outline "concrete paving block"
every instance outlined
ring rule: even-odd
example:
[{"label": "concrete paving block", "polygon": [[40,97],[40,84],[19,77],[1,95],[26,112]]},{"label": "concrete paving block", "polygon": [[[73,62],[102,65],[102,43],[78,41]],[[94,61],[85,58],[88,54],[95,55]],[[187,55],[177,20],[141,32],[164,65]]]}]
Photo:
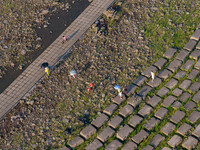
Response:
[{"label": "concrete paving block", "polygon": [[79,136],[76,137],[70,141],[69,140],[68,145],[72,148],[76,148],[74,147],[78,146],[84,142],[83,138],[82,138]]},{"label": "concrete paving block", "polygon": [[167,95],[169,91],[170,90],[165,87],[163,87],[158,91],[157,95],[161,97]]},{"label": "concrete paving block", "polygon": [[161,150],[172,150],[172,149],[168,147],[165,147]]},{"label": "concrete paving block", "polygon": [[103,124],[104,123],[108,120],[108,116],[102,113],[103,114],[100,114],[97,118],[93,120],[91,124],[93,124],[95,127],[100,128]]},{"label": "concrete paving block", "polygon": [[148,145],[141,150],[153,150],[154,148],[152,146]]},{"label": "concrete paving block", "polygon": [[173,74],[172,73],[172,72],[167,69],[166,69],[162,70],[162,71],[158,73],[158,77],[162,79],[166,79]]},{"label": "concrete paving block", "polygon": [[135,115],[130,119],[128,124],[132,126],[132,127],[136,127],[143,119],[143,118],[137,115]]},{"label": "concrete paving block", "polygon": [[162,107],[155,113],[155,117],[156,117],[161,120],[163,119],[168,112],[168,109],[167,109],[163,107]]},{"label": "concrete paving block", "polygon": [[184,108],[188,111],[192,110],[196,105],[197,104],[192,101],[187,102],[184,106]]},{"label": "concrete paving block", "polygon": [[163,58],[160,58],[154,65],[160,69],[167,63],[167,60]]},{"label": "concrete paving block", "polygon": [[132,128],[127,125],[123,126],[125,127],[120,128],[118,132],[117,133],[117,138],[121,140],[122,141],[124,141],[129,135],[133,130],[133,128]]},{"label": "concrete paving block", "polygon": [[172,94],[178,97],[179,96],[183,93],[183,90],[179,89],[180,88],[175,88],[172,92]]},{"label": "concrete paving block", "polygon": [[196,47],[196,49],[200,49],[200,43],[199,41]]},{"label": "concrete paving block", "polygon": [[140,76],[132,82],[134,83],[134,84],[138,86],[141,86],[146,82],[147,78],[146,77],[141,75],[142,76]]},{"label": "concrete paving block", "polygon": [[179,109],[182,105],[179,101],[175,101],[172,105],[173,108],[175,109]]},{"label": "concrete paving block", "polygon": [[168,136],[175,128],[176,127],[173,123],[169,122],[167,122],[167,123],[163,128],[162,126],[161,132]]},{"label": "concrete paving block", "polygon": [[185,116],[185,112],[179,110],[177,111],[176,111],[174,115],[170,117],[170,121],[171,121],[176,124],[182,120]]},{"label": "concrete paving block", "polygon": [[192,100],[193,100],[198,103],[200,102],[200,91],[199,91],[193,96]]},{"label": "concrete paving block", "polygon": [[189,60],[191,59],[187,60],[186,62],[181,68],[188,71],[193,65],[195,62],[194,60]]},{"label": "concrete paving block", "polygon": [[96,138],[93,142],[86,147],[85,146],[85,150],[96,150],[104,145],[97,139]]},{"label": "concrete paving block", "polygon": [[174,148],[179,145],[182,141],[182,138],[180,136],[176,135],[174,135],[167,143],[172,147]]},{"label": "concrete paving block", "polygon": [[192,126],[186,123],[183,123],[177,130],[176,132],[183,136],[187,133],[188,133],[188,132],[192,127]]},{"label": "concrete paving block", "polygon": [[196,69],[192,69],[188,76],[188,79],[194,80],[192,79],[196,78],[199,73],[200,72]]},{"label": "concrete paving block", "polygon": [[105,128],[97,137],[100,141],[104,143],[106,141],[111,137],[114,135],[115,131],[108,126],[108,127]]},{"label": "concrete paving block", "polygon": [[186,72],[181,70],[179,71],[178,71],[174,77],[177,79],[182,79],[186,74]]},{"label": "concrete paving block", "polygon": [[120,110],[119,114],[125,118],[126,117],[132,113],[134,109],[133,108],[133,107],[128,104],[126,105]]},{"label": "concrete paving block", "polygon": [[168,67],[167,68],[173,72],[174,72],[182,65],[182,61],[175,59],[168,65]]},{"label": "concrete paving block", "polygon": [[184,89],[182,90],[189,89],[187,88],[191,85],[192,81],[187,79],[183,81],[179,86],[179,88]]},{"label": "concrete paving block", "polygon": [[146,85],[143,87],[142,88],[138,93],[138,95],[142,97],[143,99],[147,96],[146,95],[153,89],[149,86]]},{"label": "concrete paving block", "polygon": [[184,61],[187,56],[189,55],[189,51],[185,50],[181,50],[178,54],[176,58],[176,59],[180,59],[178,60]]},{"label": "concrete paving block", "polygon": [[114,141],[113,141],[105,147],[105,150],[116,150],[123,145],[122,144],[122,143],[115,139]]},{"label": "concrete paving block", "polygon": [[196,69],[200,69],[200,60],[199,58],[197,62],[194,66]]},{"label": "concrete paving block", "polygon": [[169,88],[169,89],[173,89],[177,84],[179,82],[175,79],[173,78],[169,80],[170,81],[166,83],[165,86]]},{"label": "concrete paving block", "polygon": [[155,78],[154,80],[150,80],[147,84],[152,87],[156,87],[160,85],[162,81],[160,78],[156,77]]},{"label": "concrete paving block", "polygon": [[117,128],[119,125],[123,120],[123,118],[117,115],[118,116],[116,116],[109,121],[108,125],[114,128]]},{"label": "concrete paving block", "polygon": [[132,96],[128,102],[128,104],[129,104],[134,108],[135,108],[141,103],[142,99],[140,96],[135,94],[135,95]]},{"label": "concrete paving block", "polygon": [[185,140],[184,141],[182,144],[182,147],[186,148],[188,150],[192,150],[194,148],[196,148],[194,147],[198,144],[198,140],[195,138],[191,136],[190,136]]},{"label": "concrete paving block", "polygon": [[190,87],[188,90],[192,92],[196,92],[199,91],[200,87],[200,82],[196,82],[196,80]]},{"label": "concrete paving block", "polygon": [[198,59],[200,55],[200,50],[197,49],[195,50],[191,53],[189,57],[193,59],[198,60]]},{"label": "concrete paving block", "polygon": [[192,134],[198,138],[200,138],[200,124],[199,124],[192,133]]},{"label": "concrete paving block", "polygon": [[159,134],[156,134],[153,138],[150,143],[152,146],[157,147],[165,138],[165,137]]},{"label": "concrete paving block", "polygon": [[169,96],[163,101],[162,105],[165,107],[169,107],[177,98],[171,95]]},{"label": "concrete paving block", "polygon": [[170,48],[163,54],[166,58],[171,59],[173,57],[177,50],[173,48]]},{"label": "concrete paving block", "polygon": [[188,118],[189,122],[191,122],[193,125],[200,117],[200,112],[198,111],[193,111]]},{"label": "concrete paving block", "polygon": [[127,89],[126,93],[129,97],[130,94],[134,94],[135,90],[139,87],[137,85],[131,84],[127,87]]},{"label": "concrete paving block", "polygon": [[192,95],[186,92],[184,92],[180,97],[179,100],[182,102],[186,102],[184,101],[188,100],[191,96]]},{"label": "concrete paving block", "polygon": [[124,95],[121,99],[120,96],[119,95],[117,96],[113,99],[111,100],[118,105],[120,105],[124,100],[125,102],[126,97]]},{"label": "concrete paving block", "polygon": [[145,69],[142,73],[143,75],[147,77],[151,76],[151,72],[152,72],[156,73],[158,69],[154,66],[149,66],[149,67]]},{"label": "concrete paving block", "polygon": [[194,33],[191,35],[190,39],[194,39],[193,40],[199,41],[200,37],[200,29],[196,29]]},{"label": "concrete paving block", "polygon": [[116,109],[117,109],[117,105],[115,104],[110,104],[108,107],[103,110],[104,113],[110,116],[111,116]]},{"label": "concrete paving block", "polygon": [[126,144],[125,145],[122,149],[123,150],[137,150],[137,146],[134,142],[130,141]]},{"label": "concrete paving block", "polygon": [[161,123],[160,122],[160,120],[155,118],[156,117],[152,117],[148,122],[144,124],[144,127],[149,131],[153,129],[156,125],[157,124]]},{"label": "concrete paving block", "polygon": [[82,136],[86,139],[89,139],[92,135],[96,133],[96,128],[95,128],[91,125],[88,126],[81,131],[80,134]]},{"label": "concrete paving block", "polygon": [[140,143],[145,139],[148,137],[149,133],[142,129],[140,132],[135,135],[132,139],[135,143],[139,144]]},{"label": "concrete paving block", "polygon": [[151,105],[153,107],[155,107],[158,103],[162,101],[162,99],[158,96],[154,95],[149,101],[146,102]]},{"label": "concrete paving block", "polygon": [[139,110],[138,114],[139,114],[144,117],[145,117],[150,114],[153,108],[152,107],[148,105],[144,105],[144,107],[140,110]]},{"label": "concrete paving block", "polygon": [[197,41],[193,40],[189,40],[189,42],[185,45],[184,49],[189,50],[187,51],[192,51],[195,47],[197,43]]}]

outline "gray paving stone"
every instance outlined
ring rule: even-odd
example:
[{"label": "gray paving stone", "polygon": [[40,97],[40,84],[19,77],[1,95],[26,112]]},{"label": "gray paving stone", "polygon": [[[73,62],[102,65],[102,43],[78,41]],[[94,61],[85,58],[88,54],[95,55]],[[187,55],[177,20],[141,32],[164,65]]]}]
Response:
[{"label": "gray paving stone", "polygon": [[113,102],[119,105],[124,101],[126,101],[124,100],[126,99],[124,95],[121,99],[119,95],[117,96],[113,99],[112,100]]},{"label": "gray paving stone", "polygon": [[137,115],[134,115],[129,121],[129,125],[133,126],[131,127],[136,127],[143,119],[143,118]]},{"label": "gray paving stone", "polygon": [[194,49],[196,44],[197,44],[197,41],[193,40],[189,40],[189,42],[185,45],[184,49],[189,50],[187,51],[192,51]]},{"label": "gray paving stone", "polygon": [[140,76],[136,79],[135,79],[133,83],[138,86],[140,86],[144,84],[145,81],[146,83],[147,78],[146,77],[141,75],[142,76]]},{"label": "gray paving stone", "polygon": [[135,143],[139,144],[140,143],[146,138],[148,138],[146,137],[150,134],[149,133],[142,129],[140,132],[135,135],[132,139]]},{"label": "gray paving stone", "polygon": [[172,72],[167,69],[164,69],[164,70],[158,73],[158,77],[162,79],[167,79],[170,75],[171,77]]},{"label": "gray paving stone", "polygon": [[138,114],[142,115],[141,116],[145,117],[151,113],[152,109],[152,107],[148,105],[146,105],[140,110],[139,110]]},{"label": "gray paving stone", "polygon": [[103,124],[104,123],[107,121],[108,121],[108,116],[106,116],[106,115],[102,113],[103,114],[100,114],[97,118],[93,120],[91,124],[93,124],[95,127],[100,128]]},{"label": "gray paving stone", "polygon": [[84,142],[83,138],[79,137],[81,136],[76,136],[75,138],[68,142],[68,145],[72,148],[76,148],[74,147],[78,146]]},{"label": "gray paving stone", "polygon": [[92,135],[96,133],[96,128],[95,128],[91,125],[88,126],[81,131],[80,134],[82,136],[86,139],[90,138]]},{"label": "gray paving stone", "polygon": [[176,135],[174,135],[167,143],[172,147],[174,148],[182,142],[182,138],[180,136]]},{"label": "gray paving stone", "polygon": [[165,147],[161,150],[172,150],[172,149],[168,147]]},{"label": "gray paving stone", "polygon": [[163,101],[162,105],[165,107],[169,107],[176,99],[176,97],[175,97],[171,95],[169,96]]},{"label": "gray paving stone", "polygon": [[114,128],[117,128],[122,121],[123,121],[122,117],[121,117],[117,115],[118,116],[116,116],[109,121],[108,125]]},{"label": "gray paving stone", "polygon": [[180,71],[179,70],[177,74],[176,72],[176,75],[174,77],[178,79],[181,79],[185,76],[186,72],[181,70]]},{"label": "gray paving stone", "polygon": [[186,92],[184,92],[180,97],[179,100],[182,102],[186,102],[184,101],[188,100],[191,96],[192,95]]},{"label": "gray paving stone", "polygon": [[191,53],[189,57],[194,59],[197,60],[198,60],[198,59],[200,55],[200,50],[197,49],[195,50]]},{"label": "gray paving stone", "polygon": [[194,66],[196,69],[200,69],[200,60],[199,58],[197,62]]},{"label": "gray paving stone", "polygon": [[68,150],[70,149],[65,146],[63,146],[63,147],[58,150]]},{"label": "gray paving stone", "polygon": [[155,72],[153,73],[157,72],[158,69],[154,66],[149,66],[149,67],[145,69],[142,73],[143,75],[147,77],[151,76],[151,72]]},{"label": "gray paving stone", "polygon": [[159,134],[156,134],[153,138],[150,143],[152,146],[157,147],[165,138],[165,137]]},{"label": "gray paving stone", "polygon": [[193,125],[200,117],[200,112],[198,111],[193,111],[188,118],[188,119]]},{"label": "gray paving stone", "polygon": [[196,49],[200,49],[200,42],[199,42],[196,47]]},{"label": "gray paving stone", "polygon": [[178,60],[184,61],[187,56],[189,55],[189,51],[185,50],[181,50],[178,54],[176,58],[176,59],[180,59]]},{"label": "gray paving stone", "polygon": [[148,145],[141,150],[153,150],[154,148],[152,146]]},{"label": "gray paving stone", "polygon": [[193,70],[189,73],[188,78],[189,79],[194,80],[192,79],[196,78],[199,73],[200,72],[196,69],[191,69]]},{"label": "gray paving stone", "polygon": [[194,33],[191,35],[190,39],[192,39],[198,41],[199,41],[200,35],[200,29],[196,29]]},{"label": "gray paving stone", "polygon": [[198,104],[200,101],[200,91],[199,91],[194,95],[195,96],[191,99],[197,102]]},{"label": "gray paving stone", "polygon": [[188,132],[192,127],[192,126],[186,123],[184,123],[177,129],[177,133],[181,134],[183,137],[187,132],[188,134]]},{"label": "gray paving stone", "polygon": [[175,59],[168,65],[168,67],[167,68],[173,72],[174,72],[182,65],[182,61]]},{"label": "gray paving stone", "polygon": [[199,124],[192,133],[192,134],[198,138],[200,138],[200,124]]},{"label": "gray paving stone", "polygon": [[134,109],[136,107],[141,103],[142,99],[140,96],[135,94],[135,95],[132,96],[128,102],[128,104],[130,104]]},{"label": "gray paving stone", "polygon": [[169,91],[170,90],[165,87],[163,87],[158,91],[157,95],[161,97],[167,95],[167,94]]},{"label": "gray paving stone", "polygon": [[153,107],[157,105],[158,103],[162,101],[163,100],[159,97],[155,95],[154,95],[147,103],[151,105]]},{"label": "gray paving stone", "polygon": [[189,89],[187,88],[191,85],[192,81],[187,79],[183,81],[179,86],[180,88],[186,90],[184,89]]},{"label": "gray paving stone", "polygon": [[182,120],[185,116],[185,112],[179,110],[177,111],[176,111],[174,115],[171,117],[170,118],[171,121],[176,124]]},{"label": "gray paving stone", "polygon": [[134,94],[135,90],[139,87],[137,85],[131,84],[127,87],[127,92],[126,93],[129,97],[130,94]]},{"label": "gray paving stone", "polygon": [[150,86],[146,86],[146,85],[143,87],[142,88],[138,93],[138,95],[142,97],[144,99],[146,96],[152,89]]},{"label": "gray paving stone", "polygon": [[179,109],[182,105],[179,101],[175,101],[172,105],[173,108],[175,109]]},{"label": "gray paving stone", "polygon": [[149,131],[153,129],[156,125],[157,124],[161,123],[160,122],[160,120],[155,118],[156,117],[152,117],[148,122],[144,124],[144,127]]},{"label": "gray paving stone", "polygon": [[160,58],[154,65],[160,69],[167,63],[167,60],[163,58]]},{"label": "gray paving stone", "polygon": [[159,118],[161,120],[164,118],[168,111],[169,110],[163,107],[162,107],[155,113],[155,117]]},{"label": "gray paving stone", "polygon": [[166,122],[168,123],[161,129],[161,132],[168,136],[175,128],[176,126],[170,122]]},{"label": "gray paving stone", "polygon": [[173,57],[177,50],[173,48],[170,48],[163,54],[166,58],[171,59]]},{"label": "gray paving stone", "polygon": [[86,147],[85,146],[85,150],[96,150],[104,145],[97,139],[96,138],[93,142]]},{"label": "gray paving stone", "polygon": [[176,79],[172,78],[173,79],[169,79],[171,80],[164,85],[170,89],[172,89],[177,85],[178,81]]},{"label": "gray paving stone", "polygon": [[117,138],[121,140],[122,141],[124,141],[129,135],[133,130],[133,128],[132,128],[127,125],[123,126],[125,127],[120,128],[118,132],[117,133]]},{"label": "gray paving stone", "polygon": [[119,114],[124,117],[126,117],[132,113],[133,111],[133,107],[127,104],[128,105],[126,105],[120,110]]},{"label": "gray paving stone", "polygon": [[108,150],[116,150],[123,145],[122,144],[122,143],[115,139],[115,140],[111,142],[111,143],[107,145],[105,149]]},{"label": "gray paving stone", "polygon": [[98,139],[104,143],[106,141],[111,137],[114,135],[115,131],[109,127],[106,127],[97,137]]},{"label": "gray paving stone", "polygon": [[200,83],[195,81],[191,86],[189,89],[189,91],[194,92],[195,92],[199,91],[200,87]]},{"label": "gray paving stone", "polygon": [[188,111],[192,110],[196,105],[197,104],[192,101],[187,102],[184,106],[184,108]]},{"label": "gray paving stone", "polygon": [[185,149],[192,150],[194,148],[196,148],[194,147],[198,144],[198,140],[195,138],[191,136],[190,136],[185,140],[184,141],[182,144],[182,147],[187,148]]},{"label": "gray paving stone", "polygon": [[179,89],[180,88],[175,88],[172,92],[172,94],[178,97],[179,96],[182,94],[183,90]]},{"label": "gray paving stone", "polygon": [[194,60],[189,60],[191,59],[187,60],[186,62],[181,68],[188,71],[193,65],[195,62]]},{"label": "gray paving stone", "polygon": [[122,149],[123,150],[136,150],[137,148],[137,146],[134,142],[130,141],[126,144],[125,145]]},{"label": "gray paving stone", "polygon": [[156,77],[155,78],[154,80],[150,80],[147,84],[152,87],[156,87],[160,85],[162,81],[160,78]]},{"label": "gray paving stone", "polygon": [[111,116],[116,109],[117,109],[117,105],[115,104],[110,104],[108,107],[103,110],[104,113],[110,116]]}]

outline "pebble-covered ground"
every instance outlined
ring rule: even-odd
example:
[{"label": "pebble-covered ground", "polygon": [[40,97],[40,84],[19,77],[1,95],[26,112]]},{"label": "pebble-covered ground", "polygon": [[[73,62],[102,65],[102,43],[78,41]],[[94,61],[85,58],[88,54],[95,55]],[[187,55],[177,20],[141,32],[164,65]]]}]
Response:
[{"label": "pebble-covered ground", "polygon": [[[161,29],[153,14],[159,13],[162,6],[165,5],[164,9],[166,12],[171,5],[167,6],[164,2],[148,1],[135,1],[129,0],[118,3],[120,10],[115,14],[113,10],[106,12],[101,20],[106,20],[109,24],[108,29],[109,35],[97,34],[95,25],[88,31],[84,37],[73,46],[71,54],[55,68],[49,77],[38,83],[36,89],[31,93],[30,97],[15,107],[0,123],[0,148],[13,149],[49,148],[51,149],[60,147],[67,142],[82,129],[91,122],[93,118],[111,102],[111,99],[117,95],[117,91],[112,87],[117,84],[122,86],[129,85],[139,74],[143,69],[159,58],[157,57],[170,46],[170,42],[164,43],[169,39],[164,40],[163,51],[158,51],[157,46],[152,44],[157,44],[151,37],[147,29],[152,27],[147,22],[155,21],[159,29]],[[181,37],[187,40],[195,28],[188,25],[186,33]],[[181,6],[181,10],[186,12],[191,11],[193,7],[188,6],[182,7],[181,2],[173,5],[176,6]],[[68,74],[73,68],[78,72],[77,77],[74,79]],[[94,85],[94,89],[88,93],[87,89],[91,81]],[[196,7],[197,4],[193,2],[191,5]],[[176,20],[174,20],[175,27],[177,27]],[[187,42],[182,40],[183,45]],[[152,45],[156,49],[151,49]],[[183,26],[187,25],[182,22]],[[170,41],[172,43],[177,41]]]}]

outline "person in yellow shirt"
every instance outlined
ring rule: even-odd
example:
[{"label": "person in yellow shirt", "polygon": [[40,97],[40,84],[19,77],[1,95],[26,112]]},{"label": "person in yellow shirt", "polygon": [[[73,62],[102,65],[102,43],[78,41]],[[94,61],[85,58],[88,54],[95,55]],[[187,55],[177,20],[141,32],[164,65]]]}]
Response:
[{"label": "person in yellow shirt", "polygon": [[45,67],[45,71],[49,77],[49,68],[47,67]]}]

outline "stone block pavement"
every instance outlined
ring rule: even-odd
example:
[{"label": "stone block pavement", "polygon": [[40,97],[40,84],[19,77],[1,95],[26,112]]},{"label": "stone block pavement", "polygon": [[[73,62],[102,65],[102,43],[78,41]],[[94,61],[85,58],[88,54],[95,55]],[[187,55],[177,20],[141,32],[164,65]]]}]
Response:
[{"label": "stone block pavement", "polygon": [[[82,37],[93,23],[102,15],[103,11],[104,11],[112,5],[115,1],[116,0],[94,0],[77,18],[48,48],[31,64],[30,64],[25,71],[4,90],[0,95],[0,120],[14,107],[19,103],[20,99],[24,97],[30,90],[34,88],[35,83],[37,83],[45,74],[44,69],[41,68],[41,64],[45,62],[48,62],[51,67],[55,66],[63,56],[67,54],[67,53],[75,42]],[[63,44],[62,45],[62,40],[64,35],[68,37],[70,39]]]},{"label": "stone block pavement", "polygon": [[[183,49],[179,50],[170,47],[163,55],[163,56],[152,65],[146,68],[127,88],[127,99],[125,96],[121,99],[117,96],[111,100],[113,102],[104,110],[102,110],[101,114],[94,119],[91,123],[92,124],[82,129],[79,134],[74,136],[71,140],[66,143],[68,149],[89,149],[93,150],[98,149],[110,149],[115,150],[120,149],[124,150],[141,149],[156,149],[160,150],[181,149],[196,149],[200,147],[200,85],[200,29],[198,28],[190,38],[190,39]],[[154,82],[149,75],[152,70],[156,75]],[[93,123],[98,121],[99,126]]]}]

